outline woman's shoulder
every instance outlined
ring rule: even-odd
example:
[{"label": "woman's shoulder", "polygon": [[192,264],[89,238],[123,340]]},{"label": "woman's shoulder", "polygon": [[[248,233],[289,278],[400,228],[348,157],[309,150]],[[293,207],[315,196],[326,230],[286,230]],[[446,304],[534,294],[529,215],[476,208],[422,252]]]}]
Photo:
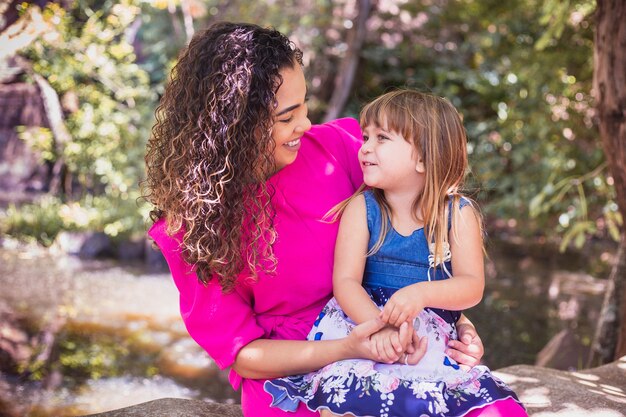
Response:
[{"label": "woman's shoulder", "polygon": [[171,251],[178,251],[182,242],[183,233],[182,229],[173,234],[168,234],[168,228],[166,218],[160,218],[154,222],[148,231],[148,235],[150,236],[164,254]]},{"label": "woman's shoulder", "polygon": [[342,118],[315,125],[305,134],[307,136],[315,141],[321,142],[326,145],[336,143],[334,144],[340,145],[346,141],[362,142],[362,135],[359,123],[356,119],[350,118]]},{"label": "woman's shoulder", "polygon": [[347,117],[328,121],[324,123],[313,125],[310,131],[313,134],[321,132],[335,131],[338,135],[345,134],[349,134],[355,136],[361,136],[361,131],[359,123],[356,119]]}]

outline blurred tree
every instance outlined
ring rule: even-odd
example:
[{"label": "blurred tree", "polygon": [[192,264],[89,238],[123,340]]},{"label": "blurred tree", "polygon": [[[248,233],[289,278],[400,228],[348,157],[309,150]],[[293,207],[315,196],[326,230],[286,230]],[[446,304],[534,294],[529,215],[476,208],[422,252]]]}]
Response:
[{"label": "blurred tree", "polygon": [[[132,45],[127,40],[129,29],[139,16],[139,1],[130,0],[112,1],[94,1],[76,1],[66,9],[51,1],[42,10],[35,4],[21,3],[16,6],[23,16],[42,16],[41,21],[52,23],[53,29],[13,49],[20,51],[27,78],[38,85],[43,97],[50,126],[50,134],[41,129],[37,132],[26,130],[22,132],[22,137],[56,167],[50,185],[51,193],[63,204],[75,200],[85,211],[98,206],[102,213],[98,218],[86,221],[84,216],[67,220],[64,224],[80,228],[87,227],[104,231],[113,236],[144,228],[135,199],[140,195],[136,185],[143,172],[143,154],[155,104],[147,73],[138,66]],[[32,19],[26,27],[36,26],[38,19]],[[52,203],[51,207],[69,207]],[[15,43],[17,38],[13,37],[8,40]]]},{"label": "blurred tree", "polygon": [[559,242],[563,250],[570,245],[582,246],[591,237],[619,239],[623,220],[615,189],[616,180],[599,144],[592,96],[594,12],[596,5],[593,0],[548,1],[530,0],[423,0],[419,2],[336,0],[229,1],[213,0],[79,0],[64,7],[48,4],[43,15],[58,22],[53,36],[40,37],[22,54],[31,61],[33,83],[47,83],[60,100],[62,120],[71,138],[60,146],[53,131],[24,134],[24,138],[43,151],[50,162],[67,167],[63,185],[67,196],[104,196],[119,205],[121,197],[131,201],[142,173],[143,144],[149,133],[156,96],[161,92],[177,54],[193,32],[217,20],[247,21],[272,26],[287,34],[303,49],[309,87],[311,118],[318,123],[326,115],[356,116],[362,104],[392,87],[406,86],[429,90],[449,98],[463,113],[470,140],[471,165],[475,174],[469,186],[480,191],[490,229],[505,228],[520,235]]},{"label": "blurred tree", "polygon": [[[622,0],[598,0],[596,13],[597,19],[594,54],[594,91],[600,135],[608,164],[609,175],[614,185],[617,205],[622,218],[626,220],[626,3]],[[593,347],[600,362],[606,363],[626,355],[626,230],[622,224],[620,235],[620,242],[617,257],[609,279],[609,286],[606,294],[601,317]]]},{"label": "blurred tree", "polygon": [[360,52],[366,36],[367,30],[367,23],[372,7],[371,0],[361,0],[356,4],[352,3],[353,7],[358,6],[358,10],[355,10],[355,18],[348,24],[349,30],[346,43],[346,51],[337,72],[334,82],[334,90],[324,117],[324,121],[330,121],[338,118],[342,112],[348,100],[351,91],[353,87],[353,83],[357,67],[360,61]]},{"label": "blurred tree", "polygon": [[[590,17],[594,2],[581,1],[562,25],[561,38],[540,42],[546,32],[544,2],[518,0],[510,2],[459,0],[454,1],[409,3],[391,2],[379,3],[377,12],[370,18],[367,41],[362,54],[364,61],[357,84],[361,86],[358,98],[348,105],[348,111],[355,112],[362,102],[392,87],[402,85],[430,90],[450,99],[463,113],[470,140],[471,163],[480,187],[492,229],[496,223],[513,227],[524,236],[546,235],[555,239],[562,235],[563,248],[573,241],[580,246],[586,241],[586,233],[601,236],[614,232],[617,220],[611,198],[611,187],[601,175],[604,165],[604,157],[596,139],[591,91],[593,35]],[[577,48],[565,48],[566,44],[575,44]]]}]

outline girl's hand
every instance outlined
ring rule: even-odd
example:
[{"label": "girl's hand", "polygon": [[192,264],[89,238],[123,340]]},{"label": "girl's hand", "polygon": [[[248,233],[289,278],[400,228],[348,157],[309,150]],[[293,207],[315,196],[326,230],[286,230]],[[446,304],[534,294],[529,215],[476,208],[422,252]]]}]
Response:
[{"label": "girl's hand", "polygon": [[399,327],[404,322],[412,323],[415,318],[424,307],[421,295],[417,284],[413,284],[400,289],[395,292],[384,306],[381,315],[383,322]]},{"label": "girl's hand", "polygon": [[[380,358],[379,362],[392,363],[397,362],[409,346],[408,343],[403,344],[400,338],[400,329],[388,326],[371,335],[371,344],[372,354]],[[408,323],[403,323],[403,331],[408,327]],[[412,342],[409,338],[406,342]]]},{"label": "girl's hand", "polygon": [[456,361],[464,369],[468,369],[479,364],[484,353],[484,348],[481,340],[474,326],[470,323],[465,323],[461,324],[457,324],[457,333],[460,340],[450,340],[448,344],[448,349],[446,350],[446,354]]}]

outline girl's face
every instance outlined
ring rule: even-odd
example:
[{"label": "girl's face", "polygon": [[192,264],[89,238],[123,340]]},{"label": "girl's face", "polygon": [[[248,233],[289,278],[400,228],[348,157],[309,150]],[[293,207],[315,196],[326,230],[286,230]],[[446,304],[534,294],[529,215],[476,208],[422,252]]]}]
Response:
[{"label": "girl's face", "polygon": [[367,125],[363,131],[364,142],[358,155],[364,177],[364,181],[366,185],[387,191],[421,193],[424,186],[424,165],[411,144],[400,134],[375,125]]},{"label": "girl's face", "polygon": [[275,172],[294,162],[296,158],[301,145],[301,136],[311,128],[311,123],[307,116],[308,112],[306,101],[307,90],[302,68],[296,63],[293,68],[285,68],[280,71],[283,81],[276,94],[277,106],[274,112],[274,123],[271,134],[275,144],[274,156],[275,164]]}]

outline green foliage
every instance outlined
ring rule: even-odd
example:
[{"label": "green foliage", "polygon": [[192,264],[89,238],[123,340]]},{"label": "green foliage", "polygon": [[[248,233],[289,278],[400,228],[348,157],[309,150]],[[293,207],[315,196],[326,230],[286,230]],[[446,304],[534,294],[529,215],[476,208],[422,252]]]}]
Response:
[{"label": "green foliage", "polygon": [[443,3],[409,2],[395,9],[382,10],[370,20],[375,29],[363,53],[365,67],[361,72],[359,101],[350,108],[358,108],[361,103],[395,86],[404,85],[432,91],[450,99],[461,111],[468,133],[472,172],[469,187],[481,189],[480,197],[488,219],[514,220],[520,233],[530,236],[540,234],[562,237],[562,249],[572,242],[580,247],[589,235],[615,237],[621,220],[612,208],[613,189],[607,181],[603,155],[593,117],[593,101],[591,95],[593,48],[593,35],[591,15],[596,3],[585,0],[563,2],[522,0],[504,3],[493,1],[456,0]]},{"label": "green foliage", "polygon": [[[530,236],[541,234],[561,239],[563,248],[572,243],[580,246],[589,235],[618,238],[623,222],[614,203],[614,189],[607,174],[595,124],[591,93],[593,49],[593,12],[596,4],[591,0],[516,0],[504,3],[494,0],[450,0],[442,2],[378,2],[368,21],[368,32],[351,98],[343,114],[355,117],[363,103],[395,86],[408,86],[430,91],[449,98],[462,113],[468,134],[472,170],[468,188],[479,191],[487,218],[518,225],[518,232]],[[90,218],[88,223],[118,237],[143,227],[143,213],[128,202],[138,196],[137,185],[143,174],[143,153],[157,99],[179,50],[187,42],[180,1],[150,0],[80,0],[68,12],[53,4],[47,10],[57,21],[57,36],[44,36],[26,51],[36,71],[47,79],[64,102],[79,103],[66,111],[66,124],[73,139],[58,151],[48,130],[22,131],[20,136],[50,162],[62,158],[82,193],[76,203],[83,211],[102,210],[101,219]],[[312,119],[318,122],[333,91],[334,76],[345,51],[350,20],[354,18],[351,3],[344,0],[258,2],[199,0],[190,3],[196,31],[217,20],[247,21],[273,26],[291,36],[303,50],[312,97],[310,104]],[[26,214],[70,206],[65,200],[39,208],[26,208],[23,216],[11,211],[13,232],[20,227],[44,241],[60,227],[83,227],[53,214]],[[27,219],[40,218],[47,226],[26,225]]]},{"label": "green foliage", "polygon": [[116,197],[128,192],[129,188],[134,187],[142,169],[141,160],[143,149],[148,132],[150,110],[154,105],[154,97],[150,91],[148,74],[136,65],[133,47],[125,41],[124,32],[139,13],[139,9],[132,0],[118,2],[105,2],[102,8],[94,11],[85,2],[76,2],[72,10],[67,12],[55,5],[50,6],[46,13],[54,13],[58,22],[56,36],[45,37],[34,43],[26,53],[33,63],[34,70],[46,78],[61,98],[74,97],[77,102],[76,109],[68,109],[66,124],[72,138],[69,143],[63,144],[61,156],[84,190],[93,191],[103,190],[106,194]]},{"label": "green foliage", "polygon": [[153,376],[156,371],[154,364],[159,352],[143,345],[137,335],[124,336],[112,331],[110,332],[102,331],[96,334],[92,334],[84,329],[79,325],[69,325],[56,336],[58,341],[54,347],[54,353],[50,361],[44,363],[32,362],[23,371],[28,373],[30,380],[38,380],[43,378],[53,369],[58,369],[63,375],[72,377],[75,381],[113,377],[125,374],[130,374],[142,376]]},{"label": "green foliage", "polygon": [[33,204],[15,205],[10,205],[1,217],[0,234],[9,234],[26,240],[33,239],[46,246],[51,245],[59,232],[64,231],[102,231],[116,240],[137,238],[145,234],[147,220],[150,207],[140,199],[138,190],[133,189],[129,193],[115,197],[105,194],[97,196],[87,195],[80,201],[64,202],[58,197],[48,196]]},{"label": "green foliage", "polygon": [[[66,165],[69,178],[64,183],[68,188],[65,195],[44,200],[41,204],[7,209],[8,223],[4,228],[10,233],[31,236],[47,245],[61,229],[78,230],[87,227],[94,227],[113,236],[132,234],[138,227],[143,227],[142,215],[134,201],[139,196],[138,183],[143,176],[143,156],[157,99],[151,90],[149,74],[137,64],[133,46],[128,41],[127,32],[140,13],[139,0],[116,1],[94,2],[81,1],[73,3],[70,10],[65,10],[57,4],[50,4],[44,11],[44,16],[55,24],[55,31],[39,39],[23,52],[33,64],[33,70],[44,77],[54,89],[63,104],[65,123],[71,137],[67,143],[56,143],[49,129],[19,129],[20,137],[41,155],[43,161],[55,162],[60,159]],[[70,211],[81,211],[89,214],[78,218],[83,220],[70,219],[64,213]]]},{"label": "green foliage", "polygon": [[97,344],[89,340],[73,339],[65,339],[60,344],[60,355],[59,362],[65,374],[71,375],[77,377],[96,379],[106,376],[115,376],[119,374],[119,359],[127,356],[129,352],[128,347],[115,340],[99,340]]},{"label": "green foliage", "polygon": [[23,126],[18,126],[16,129],[20,139],[26,142],[27,146],[38,154],[41,160],[40,162],[53,161],[56,159],[56,155],[54,147],[54,139],[50,129],[41,127],[33,127],[27,128]]},{"label": "green foliage", "polygon": [[61,219],[60,214],[61,203],[56,197],[47,197],[42,199],[37,204],[17,206],[13,204],[9,205],[5,213],[1,215],[0,230],[0,234],[7,234],[19,237],[27,240],[34,239],[47,246],[51,245],[58,233],[64,229],[64,225]]}]

